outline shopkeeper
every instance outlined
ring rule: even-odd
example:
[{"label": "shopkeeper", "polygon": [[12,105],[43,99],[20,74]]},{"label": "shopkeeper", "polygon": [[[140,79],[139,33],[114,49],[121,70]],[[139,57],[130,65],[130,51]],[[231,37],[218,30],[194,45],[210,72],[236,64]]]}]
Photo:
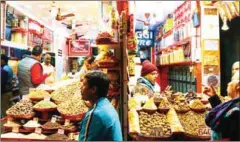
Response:
[{"label": "shopkeeper", "polygon": [[142,65],[141,73],[141,77],[137,79],[137,83],[135,89],[135,94],[138,93],[145,95],[148,95],[150,97],[155,93],[159,93],[160,91],[160,87],[156,82],[156,80],[158,76],[158,70],[156,66],[148,61],[149,60],[145,60]]},{"label": "shopkeeper", "polygon": [[81,88],[82,99],[88,101],[92,104],[92,106],[86,114],[82,121],[80,126],[80,130],[79,141],[122,141],[122,132],[120,124],[120,122],[118,114],[115,109],[109,101],[107,97],[106,98],[108,91],[110,82],[108,78],[103,72],[97,71],[92,71],[90,72],[89,72],[85,75],[83,80],[83,84]]},{"label": "shopkeeper", "polygon": [[18,73],[19,83],[20,93],[21,95],[25,95],[29,93],[29,88],[35,88],[45,81],[45,79],[51,75],[51,73],[45,74],[43,74],[43,68],[40,62],[40,61],[42,54],[42,47],[40,46],[36,46],[32,48],[31,56],[27,56],[20,61],[18,65]]},{"label": "shopkeeper", "polygon": [[43,71],[44,74],[48,74],[51,73],[52,75],[47,78],[46,78],[45,82],[46,84],[53,83],[55,79],[54,78],[55,69],[53,65],[51,65],[51,55],[49,54],[45,54],[44,58],[44,62],[42,63]]}]

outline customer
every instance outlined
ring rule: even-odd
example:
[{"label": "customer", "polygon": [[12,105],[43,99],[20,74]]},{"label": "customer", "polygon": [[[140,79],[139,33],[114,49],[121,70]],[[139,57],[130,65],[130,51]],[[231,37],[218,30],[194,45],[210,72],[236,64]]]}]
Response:
[{"label": "customer", "polygon": [[31,56],[28,56],[28,55],[19,62],[18,67],[18,74],[19,82],[20,94],[23,95],[28,94],[29,92],[29,88],[35,88],[41,84],[42,83],[43,83],[46,78],[51,75],[51,73],[47,74],[43,74],[43,69],[41,63],[39,62],[41,58],[42,54],[42,47],[40,46],[36,46],[32,48]]},{"label": "customer", "polygon": [[236,61],[232,66],[232,76],[237,72],[239,72],[240,70],[239,71],[239,66],[240,62],[238,61]]},{"label": "customer", "polygon": [[44,62],[42,63],[43,71],[44,75],[46,72],[47,74],[51,73],[52,75],[47,78],[46,78],[45,82],[46,84],[53,83],[54,83],[54,79],[55,81],[53,74],[54,76],[55,70],[55,69],[53,65],[51,65],[51,55],[49,54],[45,54],[44,58]]},{"label": "customer", "polygon": [[80,71],[80,76],[82,77],[89,71],[93,68],[95,67],[94,60],[95,60],[94,56],[87,56],[84,61]]},{"label": "customer", "polygon": [[223,103],[221,103],[221,101],[215,91],[213,87],[213,86],[204,89],[204,93],[209,96],[210,96],[209,101],[212,106],[213,109],[208,113],[205,120],[207,125],[212,128],[212,140],[225,140],[236,141],[240,141],[240,134],[239,136],[240,130],[240,125],[239,121],[240,117],[240,87],[239,72],[238,72],[233,76],[233,80],[228,84],[227,90],[228,94],[231,98],[231,100],[227,102]]},{"label": "customer", "polygon": [[[6,116],[6,110],[10,107],[9,102],[10,104],[10,100],[12,96],[12,92],[13,84],[12,86],[13,80],[13,72],[12,68],[8,65],[8,57],[6,55],[2,54],[1,55],[1,74],[2,72],[1,77],[2,77],[1,80],[5,80],[5,83],[4,81],[2,85],[1,83],[1,105],[2,115],[5,116]],[[8,75],[6,76],[4,78],[4,75]]]},{"label": "customer", "polygon": [[82,121],[79,139],[79,141],[122,141],[122,133],[118,114],[112,105],[107,98],[107,93],[109,88],[109,84],[110,82],[106,75],[102,72],[98,71],[92,71],[90,72],[89,72],[84,76],[83,85],[81,89],[82,97],[83,100],[90,101],[91,104],[93,104],[92,106],[86,114]]},{"label": "customer", "polygon": [[138,93],[148,95],[150,97],[154,94],[152,93],[160,92],[160,87],[156,82],[156,81],[158,74],[158,70],[156,66],[151,63],[147,60],[145,60],[142,65],[141,73],[141,77],[137,79],[137,83],[135,89],[135,94]]}]

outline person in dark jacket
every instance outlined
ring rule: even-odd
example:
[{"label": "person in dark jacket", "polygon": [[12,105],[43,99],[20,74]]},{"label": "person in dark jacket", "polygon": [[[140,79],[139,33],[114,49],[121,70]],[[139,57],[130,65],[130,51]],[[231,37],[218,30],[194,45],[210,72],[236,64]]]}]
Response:
[{"label": "person in dark jacket", "polygon": [[208,126],[212,129],[212,140],[225,140],[236,141],[240,141],[240,134],[239,136],[240,130],[240,125],[239,121],[240,117],[240,88],[239,73],[237,73],[233,76],[233,80],[228,84],[227,90],[228,94],[231,98],[231,100],[224,103],[222,103],[220,99],[216,93],[213,87],[214,86],[206,87],[204,89],[204,93],[209,96],[210,96],[209,101],[212,107],[212,109],[207,115],[205,121]]},{"label": "person in dark jacket", "polygon": [[45,81],[46,78],[51,75],[51,73],[47,74],[43,74],[43,69],[41,63],[39,62],[41,58],[42,54],[42,47],[40,46],[36,46],[32,48],[31,56],[28,56],[28,55],[19,62],[18,67],[18,73],[19,83],[20,93],[21,95],[25,95],[29,93],[29,88],[35,88]]},{"label": "person in dark jacket", "polygon": [[[1,55],[1,70],[2,76],[1,80],[2,80],[6,81],[2,84],[1,85],[1,104],[2,116],[6,116],[6,111],[10,106],[10,100],[13,95],[12,92],[13,84],[12,86],[13,82],[13,72],[12,68],[8,65],[8,57],[6,55],[2,54]],[[7,75],[8,76],[4,76],[5,73],[3,72],[7,72]],[[4,78],[6,77],[6,79]]]},{"label": "person in dark jacket", "polygon": [[89,71],[84,77],[83,84],[81,88],[82,99],[90,102],[92,106],[86,114],[81,123],[80,130],[79,141],[122,141],[122,134],[120,122],[118,114],[114,107],[112,105],[106,97],[108,92],[110,82],[108,78],[103,72],[97,71]]}]

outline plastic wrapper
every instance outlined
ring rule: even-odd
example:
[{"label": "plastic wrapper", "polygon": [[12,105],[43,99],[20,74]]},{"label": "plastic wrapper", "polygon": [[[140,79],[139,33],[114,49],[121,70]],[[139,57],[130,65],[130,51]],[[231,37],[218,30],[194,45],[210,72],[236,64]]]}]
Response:
[{"label": "plastic wrapper", "polygon": [[134,109],[133,109],[129,111],[128,114],[129,128],[129,133],[133,134],[136,133],[134,134],[139,134],[140,132],[139,120],[139,116],[136,110]]},{"label": "plastic wrapper", "polygon": [[168,111],[167,116],[167,120],[170,124],[171,129],[173,133],[180,133],[184,132],[183,126],[181,124],[179,120],[175,110],[172,108]]}]

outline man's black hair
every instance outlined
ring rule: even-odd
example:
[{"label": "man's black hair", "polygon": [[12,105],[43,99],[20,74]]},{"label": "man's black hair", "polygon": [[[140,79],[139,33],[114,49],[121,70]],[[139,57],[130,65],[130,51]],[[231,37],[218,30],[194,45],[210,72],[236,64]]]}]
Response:
[{"label": "man's black hair", "polygon": [[85,75],[85,79],[87,80],[88,85],[90,88],[96,86],[97,90],[97,94],[99,98],[104,97],[106,97],[108,92],[110,81],[107,76],[107,75],[100,71],[92,71],[90,72]]},{"label": "man's black hair", "polygon": [[6,63],[4,64],[8,64],[8,56],[4,55],[6,54],[1,54],[1,60],[2,60]]},{"label": "man's black hair", "polygon": [[32,55],[37,56],[41,55],[43,50],[41,46],[34,46],[31,53]]}]

